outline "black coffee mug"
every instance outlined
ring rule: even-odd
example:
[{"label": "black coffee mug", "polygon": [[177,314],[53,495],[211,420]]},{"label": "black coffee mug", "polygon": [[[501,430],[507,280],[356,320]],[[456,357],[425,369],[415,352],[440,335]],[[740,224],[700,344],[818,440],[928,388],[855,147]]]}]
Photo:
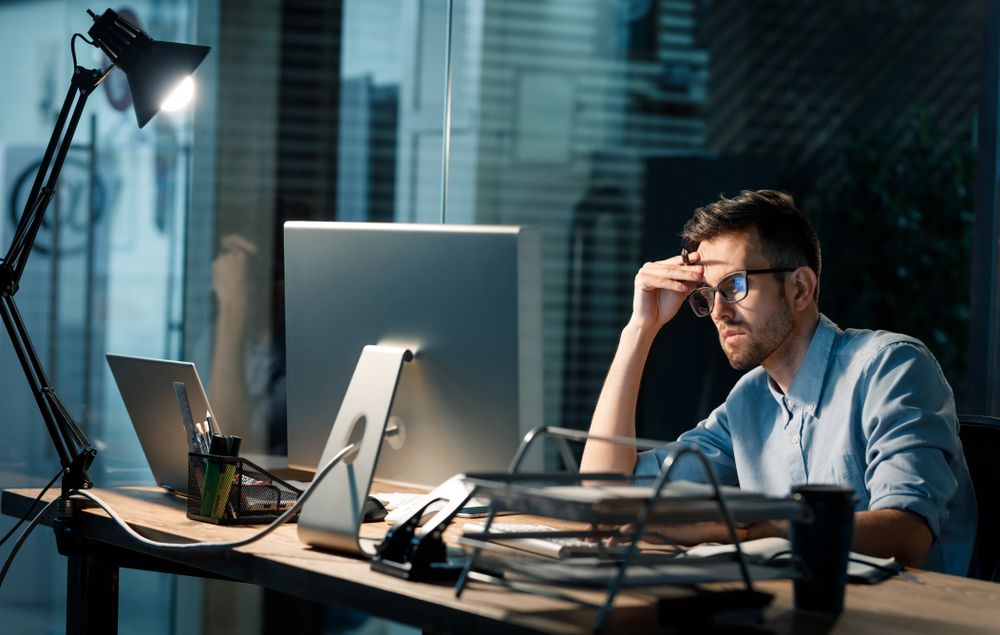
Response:
[{"label": "black coffee mug", "polygon": [[794,602],[797,609],[837,614],[842,611],[847,572],[848,557],[852,542],[855,499],[853,488],[837,485],[801,485],[792,488],[792,494],[806,505],[808,511],[806,519],[792,522],[790,534],[792,553],[798,558],[804,569],[803,577],[794,581]]}]

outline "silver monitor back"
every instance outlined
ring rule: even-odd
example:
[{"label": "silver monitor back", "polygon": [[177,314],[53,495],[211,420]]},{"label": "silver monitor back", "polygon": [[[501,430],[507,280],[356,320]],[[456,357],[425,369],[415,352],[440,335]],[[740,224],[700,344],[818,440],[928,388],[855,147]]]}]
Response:
[{"label": "silver monitor back", "polygon": [[289,466],[315,471],[363,346],[370,344],[405,346],[415,353],[415,360],[404,365],[391,413],[402,434],[386,440],[375,474],[384,479],[432,486],[459,472],[507,469],[523,434],[542,423],[541,260],[538,231],[526,227],[423,225],[388,223],[287,222],[284,231],[285,244],[288,434]]}]

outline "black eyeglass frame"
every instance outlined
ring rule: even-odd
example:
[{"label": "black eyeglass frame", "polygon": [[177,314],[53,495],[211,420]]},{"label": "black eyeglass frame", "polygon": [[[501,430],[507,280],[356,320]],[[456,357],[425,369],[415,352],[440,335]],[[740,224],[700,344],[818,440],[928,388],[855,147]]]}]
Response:
[{"label": "black eyeglass frame", "polygon": [[[710,315],[715,303],[715,297],[717,293],[721,293],[724,301],[730,304],[738,303],[748,295],[749,287],[741,297],[732,300],[728,299],[725,294],[720,291],[719,287],[727,280],[735,276],[742,275],[745,277],[756,274],[777,273],[786,273],[795,271],[800,267],[784,267],[780,268],[771,268],[744,270],[740,270],[732,272],[723,277],[719,284],[713,287],[706,285],[701,286],[695,289],[687,298],[689,305],[697,317],[706,317]],[[696,306],[693,298],[697,295],[701,295],[703,290],[707,290],[711,292],[711,298],[707,299],[709,308],[706,312],[702,313]]]}]

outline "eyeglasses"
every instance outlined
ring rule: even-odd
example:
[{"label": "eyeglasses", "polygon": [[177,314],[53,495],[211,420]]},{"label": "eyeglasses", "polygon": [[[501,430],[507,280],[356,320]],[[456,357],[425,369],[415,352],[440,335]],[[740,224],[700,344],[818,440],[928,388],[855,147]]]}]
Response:
[{"label": "eyeglasses", "polygon": [[688,302],[695,314],[699,317],[706,317],[711,313],[715,303],[715,293],[720,293],[725,301],[730,304],[738,302],[745,298],[748,292],[747,276],[757,274],[793,272],[796,268],[785,267],[736,271],[724,277],[716,287],[702,286],[696,289],[688,297]]}]

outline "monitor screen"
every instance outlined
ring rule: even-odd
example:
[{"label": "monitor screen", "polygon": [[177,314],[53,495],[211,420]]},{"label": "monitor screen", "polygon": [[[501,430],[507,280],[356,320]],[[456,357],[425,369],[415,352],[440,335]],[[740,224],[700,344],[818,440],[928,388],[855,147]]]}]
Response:
[{"label": "monitor screen", "polygon": [[402,432],[384,442],[375,474],[383,479],[432,486],[459,472],[506,470],[524,433],[542,424],[541,261],[538,231],[532,228],[507,226],[463,226],[384,223],[290,222],[285,224],[288,433],[289,465],[315,471],[363,347],[370,344],[404,346],[415,354],[413,361],[404,364],[390,415]]}]

